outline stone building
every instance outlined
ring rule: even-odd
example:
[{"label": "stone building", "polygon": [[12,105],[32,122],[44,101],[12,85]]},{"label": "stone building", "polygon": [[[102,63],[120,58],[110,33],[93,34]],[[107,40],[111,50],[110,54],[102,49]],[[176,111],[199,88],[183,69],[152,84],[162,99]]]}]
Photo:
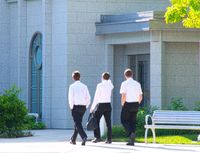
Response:
[{"label": "stone building", "polygon": [[135,73],[135,79],[141,82],[144,93],[143,105],[155,105],[163,109],[169,105],[171,98],[183,98],[184,103],[188,108],[193,109],[195,101],[200,101],[200,51],[199,47],[200,31],[196,29],[185,29],[178,25],[165,25],[163,16],[163,12],[169,4],[169,0],[0,0],[0,74],[0,90],[6,89],[15,84],[23,90],[20,96],[26,103],[31,112],[38,112],[41,118],[49,128],[73,128],[71,113],[68,106],[67,98],[68,86],[72,83],[71,74],[73,70],[80,70],[83,82],[88,85],[92,98],[94,95],[96,85],[101,79],[101,72],[108,71],[111,73],[115,88],[113,92],[113,124],[120,124],[120,119],[119,112],[121,111],[119,90],[120,84],[123,80],[123,72],[125,68],[129,67],[133,69]]}]

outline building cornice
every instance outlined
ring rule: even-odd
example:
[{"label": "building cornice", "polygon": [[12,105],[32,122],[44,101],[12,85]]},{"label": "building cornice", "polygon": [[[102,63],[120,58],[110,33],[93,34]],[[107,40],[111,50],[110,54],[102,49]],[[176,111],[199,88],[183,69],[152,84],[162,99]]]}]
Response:
[{"label": "building cornice", "polygon": [[101,15],[101,17],[100,22],[97,22],[95,23],[96,27],[96,35],[112,34],[119,33],[125,33],[136,32],[145,31],[149,31],[149,22],[152,18],[153,20],[154,12],[152,11],[148,11],[144,12],[138,12],[129,14],[115,15]]},{"label": "building cornice", "polygon": [[96,27],[96,35],[101,35],[112,34],[123,33],[138,32],[143,31],[162,30],[191,31],[200,31],[200,29],[198,29],[184,28],[181,23],[171,24],[167,24],[166,25],[164,16],[165,12],[161,11],[148,11],[144,12],[138,12],[130,14],[114,15],[101,15],[100,22],[97,22],[95,23]]},{"label": "building cornice", "polygon": [[17,0],[6,0],[8,4],[9,3],[17,3],[19,1]]},{"label": "building cornice", "polygon": [[[8,2],[6,3],[17,3],[19,1],[17,0],[4,0]],[[27,1],[35,1],[33,0],[24,0]]]}]

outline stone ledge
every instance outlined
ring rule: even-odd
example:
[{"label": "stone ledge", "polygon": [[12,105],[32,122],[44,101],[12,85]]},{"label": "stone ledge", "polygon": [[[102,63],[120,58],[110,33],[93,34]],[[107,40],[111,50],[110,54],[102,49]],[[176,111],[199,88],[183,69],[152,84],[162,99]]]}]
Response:
[{"label": "stone ledge", "polygon": [[19,1],[17,0],[6,0],[8,4],[9,3],[17,3]]},{"label": "stone ledge", "polygon": [[[17,0],[4,0],[8,2],[6,3],[17,3],[19,1]],[[24,0],[27,1],[35,1],[33,0]]]}]

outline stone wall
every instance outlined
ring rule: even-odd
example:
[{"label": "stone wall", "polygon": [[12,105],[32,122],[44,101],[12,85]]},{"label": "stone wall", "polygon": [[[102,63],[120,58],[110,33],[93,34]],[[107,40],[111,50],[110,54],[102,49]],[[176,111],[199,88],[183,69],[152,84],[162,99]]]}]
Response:
[{"label": "stone wall", "polygon": [[0,60],[0,92],[4,89],[5,89],[9,87],[9,12],[8,5],[6,1],[0,1],[0,34],[0,55],[1,53]]},{"label": "stone wall", "polygon": [[171,100],[171,98],[182,98],[184,103],[188,109],[194,109],[194,104],[196,101],[200,101],[200,79],[199,58],[199,43],[187,43],[181,42],[183,43],[165,43],[165,47],[164,60],[165,64],[164,71],[164,81],[163,79],[164,87],[164,98],[165,98],[164,102],[162,102],[164,108],[166,108],[169,104]]}]

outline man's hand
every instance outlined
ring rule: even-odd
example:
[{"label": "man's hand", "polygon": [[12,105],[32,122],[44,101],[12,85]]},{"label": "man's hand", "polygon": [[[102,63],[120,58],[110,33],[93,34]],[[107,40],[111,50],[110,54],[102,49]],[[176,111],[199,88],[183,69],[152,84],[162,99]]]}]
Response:
[{"label": "man's hand", "polygon": [[91,113],[94,111],[91,107],[90,112]]},{"label": "man's hand", "polygon": [[141,94],[139,97],[139,105],[142,101],[143,97]]}]

